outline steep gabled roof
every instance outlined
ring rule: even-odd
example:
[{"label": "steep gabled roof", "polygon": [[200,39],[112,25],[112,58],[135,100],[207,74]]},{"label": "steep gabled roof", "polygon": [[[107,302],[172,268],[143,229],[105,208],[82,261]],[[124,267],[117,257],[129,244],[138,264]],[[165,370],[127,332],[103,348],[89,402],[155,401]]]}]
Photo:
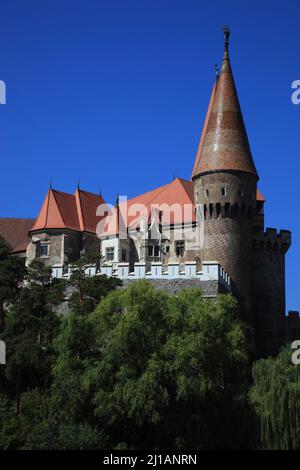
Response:
[{"label": "steep gabled roof", "polygon": [[80,228],[77,210],[75,198],[74,196],[57,190],[49,189],[47,193],[40,212],[31,230],[32,231],[44,229],[68,229],[80,231]]},{"label": "steep gabled roof", "polygon": [[76,231],[84,231],[96,233],[96,228],[98,221],[102,218],[96,216],[97,207],[101,204],[105,204],[101,196],[79,189],[78,188],[74,195],[51,189],[49,189],[46,196],[39,214],[34,224],[31,228],[32,231],[47,229],[68,229]]},{"label": "steep gabled roof", "polygon": [[[159,207],[161,208],[163,213],[166,212],[166,206],[175,209],[170,211],[169,223],[173,224],[185,222],[190,222],[195,220],[193,205],[193,182],[177,178],[170,183],[153,190],[140,195],[125,202],[121,202],[113,213],[107,216],[102,236],[110,236],[118,234],[120,229],[118,221],[120,215],[123,227],[133,230],[138,227],[143,219],[149,224],[153,215],[153,211]],[[164,223],[164,214],[162,218]],[[185,207],[189,207],[190,211]],[[181,214],[183,214],[183,221],[181,215]]]},{"label": "steep gabled roof", "polygon": [[81,231],[85,231],[95,233],[96,231],[96,226],[101,217],[97,217],[96,214],[97,208],[101,205],[106,206],[104,199],[99,195],[89,192],[82,190],[78,188],[75,193],[76,204]]}]

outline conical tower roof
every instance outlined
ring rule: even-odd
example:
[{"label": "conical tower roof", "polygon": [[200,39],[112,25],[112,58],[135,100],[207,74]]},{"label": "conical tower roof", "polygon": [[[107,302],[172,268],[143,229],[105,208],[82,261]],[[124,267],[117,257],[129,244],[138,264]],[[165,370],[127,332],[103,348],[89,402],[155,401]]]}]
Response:
[{"label": "conical tower roof", "polygon": [[255,165],[252,157],[247,135],[237,93],[230,63],[228,48],[229,36],[229,32],[228,28],[224,28],[225,36],[225,48],[222,66],[220,74],[217,78],[206,117],[205,123],[197,154],[193,172],[193,178],[202,174],[209,172],[232,170],[241,171],[251,173],[258,177]]}]

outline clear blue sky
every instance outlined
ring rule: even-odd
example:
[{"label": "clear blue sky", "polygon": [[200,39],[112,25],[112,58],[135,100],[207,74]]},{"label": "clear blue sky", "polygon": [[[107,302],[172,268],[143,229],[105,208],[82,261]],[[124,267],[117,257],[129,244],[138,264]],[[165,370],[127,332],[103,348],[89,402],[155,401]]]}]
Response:
[{"label": "clear blue sky", "polygon": [[113,202],[118,193],[133,196],[171,180],[175,170],[182,178],[189,178],[214,78],[214,62],[220,63],[223,50],[222,24],[227,23],[231,26],[231,60],[253,154],[260,176],[259,187],[267,199],[266,212],[266,226],[289,229],[293,231],[293,245],[287,257],[287,309],[300,309],[299,274],[300,270],[299,171],[299,135],[300,107],[291,103],[291,82],[300,78],[300,1],[253,1],[150,0],[1,0],[0,77],[7,85],[7,105],[0,106],[1,152],[0,216],[33,217],[37,215],[52,175],[53,187],[69,192],[74,191],[79,176],[82,188],[96,192],[101,188],[106,201]]}]

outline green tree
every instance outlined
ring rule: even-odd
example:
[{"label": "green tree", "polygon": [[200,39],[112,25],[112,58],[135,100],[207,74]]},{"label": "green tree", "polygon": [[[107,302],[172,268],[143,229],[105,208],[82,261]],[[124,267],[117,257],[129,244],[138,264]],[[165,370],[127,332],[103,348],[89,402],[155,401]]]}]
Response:
[{"label": "green tree", "polygon": [[5,311],[5,304],[7,305],[14,300],[19,290],[20,284],[24,276],[25,272],[25,268],[24,259],[11,255],[7,247],[4,242],[0,238],[0,332],[4,329]]},{"label": "green tree", "polygon": [[[64,449],[171,448],[175,449],[248,448],[254,445],[254,420],[247,398],[250,371],[244,325],[239,321],[236,301],[230,296],[221,296],[214,302],[205,300],[199,289],[189,289],[171,297],[155,289],[147,281],[138,281],[128,288],[114,290],[104,297],[94,312],[85,315],[71,314],[61,320],[59,326],[48,326],[41,334],[43,348],[39,348],[39,332],[44,324],[39,321],[40,316],[46,320],[49,305],[41,312],[40,301],[36,301],[37,309],[33,308],[32,299],[28,302],[28,312],[15,311],[18,320],[14,325],[13,316],[8,315],[7,330],[8,337],[14,336],[20,345],[11,345],[11,359],[7,374],[7,392],[0,402],[0,447],[27,449]],[[17,415],[11,411],[19,369],[22,377],[19,400],[22,404]],[[36,299],[36,288],[46,289],[37,281],[31,294]],[[43,335],[52,330],[48,338]],[[6,424],[1,422],[4,415]]]},{"label": "green tree", "polygon": [[252,437],[252,415],[247,399],[249,368],[244,327],[237,318],[237,304],[231,296],[220,296],[215,303],[204,300],[199,289],[190,289],[182,292],[176,297],[170,297],[156,290],[144,280],[136,283],[125,291],[116,291],[107,296],[92,315],[90,320],[93,326],[94,344],[92,351],[94,357],[82,378],[86,392],[91,398],[98,427],[109,437],[110,447],[147,448],[237,448],[250,446]]},{"label": "green tree", "polygon": [[0,450],[10,450],[18,448],[19,443],[18,436],[18,426],[17,419],[14,408],[13,403],[5,394],[0,392]]},{"label": "green tree", "polygon": [[39,261],[34,261],[28,269],[28,285],[22,289],[7,313],[5,328],[3,332],[3,337],[6,342],[7,350],[7,364],[5,368],[5,376],[9,393],[15,395],[16,405],[16,414],[20,413],[20,403],[22,391],[39,386],[44,388],[49,385],[51,366],[54,356],[52,341],[58,332],[59,320],[53,307],[62,300],[64,289],[63,284],[55,280],[52,282],[48,269]]},{"label": "green tree", "polygon": [[290,344],[280,351],[277,357],[259,360],[253,366],[253,385],[250,392],[251,401],[256,410],[260,426],[260,433],[261,445],[263,449],[277,450],[295,449],[300,450],[300,366],[293,364],[291,359],[293,351]]},{"label": "green tree", "polygon": [[86,314],[91,313],[103,298],[111,291],[122,285],[122,283],[119,278],[107,277],[106,275],[88,276],[86,273],[86,268],[95,265],[100,265],[102,257],[98,254],[91,254],[81,258],[72,265],[73,269],[68,285],[71,287],[72,293],[69,300],[69,307],[72,312],[80,314]]},{"label": "green tree", "polygon": [[66,281],[61,279],[53,278],[52,275],[52,268],[45,265],[40,259],[35,259],[29,264],[27,271],[27,279],[30,284],[30,289],[38,294],[38,293],[42,293],[44,297],[44,302],[49,308],[53,308],[61,303],[64,297],[65,292],[67,285]]}]

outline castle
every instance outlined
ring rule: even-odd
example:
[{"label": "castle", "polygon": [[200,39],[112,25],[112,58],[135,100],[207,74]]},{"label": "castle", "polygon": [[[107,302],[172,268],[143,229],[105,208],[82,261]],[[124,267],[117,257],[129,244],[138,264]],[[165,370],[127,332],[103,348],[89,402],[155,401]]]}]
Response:
[{"label": "castle", "polygon": [[300,319],[297,311],[285,316],[285,255],[291,244],[291,234],[288,230],[264,229],[264,198],[257,187],[259,178],[251,152],[236,89],[229,57],[229,30],[225,28],[225,47],[221,70],[216,77],[193,169],[191,180],[176,179],[165,185],[129,200],[119,198],[115,206],[108,205],[100,195],[90,193],[78,187],[74,194],[69,194],[49,188],[40,212],[29,232],[30,240],[21,248],[12,250],[15,254],[24,255],[28,264],[37,257],[52,267],[54,277],[68,277],[72,269],[72,263],[85,254],[100,252],[103,258],[100,267],[87,266],[87,275],[105,274],[120,277],[126,286],[136,279],[146,278],[159,288],[175,293],[186,286],[201,286],[205,296],[209,298],[223,292],[231,292],[238,298],[244,317],[253,325],[257,351],[260,356],[275,352],[287,341],[300,338]]}]

